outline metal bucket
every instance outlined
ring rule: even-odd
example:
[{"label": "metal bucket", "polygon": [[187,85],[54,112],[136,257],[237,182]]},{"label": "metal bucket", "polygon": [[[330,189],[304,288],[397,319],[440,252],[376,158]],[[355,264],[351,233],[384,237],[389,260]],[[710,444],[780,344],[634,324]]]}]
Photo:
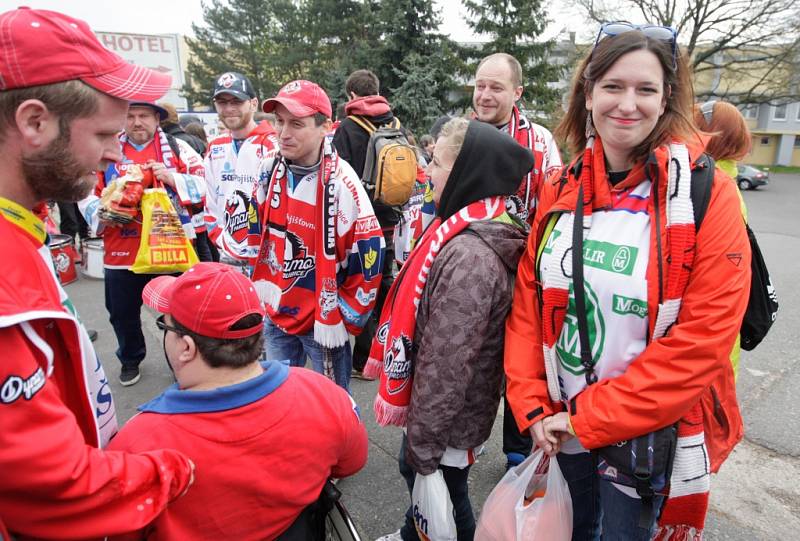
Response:
[{"label": "metal bucket", "polygon": [[102,238],[85,239],[82,243],[82,264],[81,266],[82,274],[90,278],[99,279],[104,279],[104,268],[103,264],[104,256],[104,247]]}]

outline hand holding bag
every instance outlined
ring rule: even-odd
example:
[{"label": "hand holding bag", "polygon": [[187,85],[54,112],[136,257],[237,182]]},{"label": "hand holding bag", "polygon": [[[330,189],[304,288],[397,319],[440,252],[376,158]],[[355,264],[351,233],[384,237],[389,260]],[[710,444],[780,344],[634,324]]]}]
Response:
[{"label": "hand holding bag", "polygon": [[538,540],[567,541],[571,540],[573,519],[572,504],[568,486],[559,468],[557,460],[549,458],[541,449],[538,449],[519,465],[508,471],[488,497],[483,507],[475,536],[476,541],[533,541]]},{"label": "hand holding bag", "polygon": [[159,183],[153,188],[145,190],[141,200],[142,224],[142,233],[138,252],[131,271],[138,274],[168,274],[184,272],[200,261],[182,226],[180,219],[165,188]]},{"label": "hand holding bag", "polygon": [[428,475],[416,474],[412,496],[412,508],[415,525],[419,537],[424,541],[456,541],[457,535],[452,504],[447,486],[444,480],[441,470],[437,470],[433,473]]}]

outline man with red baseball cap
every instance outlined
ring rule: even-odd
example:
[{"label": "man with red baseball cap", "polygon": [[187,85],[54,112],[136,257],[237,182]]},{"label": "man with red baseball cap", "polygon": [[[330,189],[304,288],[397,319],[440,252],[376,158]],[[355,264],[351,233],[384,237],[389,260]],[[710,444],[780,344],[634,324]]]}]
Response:
[{"label": "man with red baseball cap", "polygon": [[164,447],[182,451],[194,459],[202,473],[186,496],[168,507],[153,523],[137,534],[135,538],[186,539],[274,539],[290,526],[305,508],[317,499],[327,478],[353,475],[365,465],[367,457],[367,435],[351,397],[328,379],[309,370],[288,367],[275,361],[258,362],[262,354],[264,310],[252,282],[234,267],[219,263],[199,263],[177,278],[165,275],[149,282],[142,293],[145,304],[164,314],[156,321],[163,333],[164,352],[177,381],[159,396],[138,408],[141,412],[124,427],[109,448],[141,453]]},{"label": "man with red baseball cap", "polygon": [[322,88],[310,81],[296,80],[282,87],[276,96],[263,103],[263,112],[275,114],[280,153],[275,158],[263,160],[254,195],[254,221],[257,234],[247,236],[252,258],[254,284],[267,307],[268,320],[265,325],[267,359],[304,367],[307,354],[311,359],[314,370],[325,374],[348,390],[353,357],[348,338],[361,332],[374,306],[380,281],[385,242],[368,196],[351,166],[339,157],[329,137],[331,110],[330,100]]},{"label": "man with red baseball cap", "polygon": [[95,538],[137,528],[153,519],[190,484],[193,467],[185,455],[169,449],[135,455],[101,450],[118,429],[107,378],[69,298],[56,279],[43,224],[30,210],[43,200],[76,201],[86,196],[96,182],[95,172],[120,159],[118,132],[124,125],[129,100],[154,100],[167,91],[171,79],[163,74],[129,64],[104,48],[84,22],[53,12],[22,8],[0,14],[0,162],[0,242],[5,250],[0,261],[0,345],[3,351],[0,381],[0,538],[8,539],[10,532],[21,538]]}]

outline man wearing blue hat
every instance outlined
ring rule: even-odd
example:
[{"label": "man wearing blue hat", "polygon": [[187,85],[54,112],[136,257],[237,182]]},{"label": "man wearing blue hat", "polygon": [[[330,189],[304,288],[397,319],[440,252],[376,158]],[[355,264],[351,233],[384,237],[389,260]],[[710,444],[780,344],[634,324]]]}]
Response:
[{"label": "man wearing blue hat", "polygon": [[154,179],[162,183],[170,196],[188,238],[195,239],[195,226],[203,226],[202,211],[206,192],[202,159],[186,142],[168,137],[159,126],[160,120],[167,117],[167,111],[153,102],[131,101],[129,106],[125,128],[120,137],[122,160],[111,165],[102,173],[93,193],[79,204],[93,233],[104,239],[105,302],[118,343],[116,354],[121,363],[120,383],[124,386],[134,385],[140,378],[139,366],[146,354],[145,340],[141,327],[141,294],[144,287],[155,275],[135,274],[130,269],[135,260],[142,234],[141,210],[133,220],[123,224],[108,220],[100,210],[100,197],[102,190],[116,178],[124,176],[131,165],[139,165],[143,171],[151,171]]}]

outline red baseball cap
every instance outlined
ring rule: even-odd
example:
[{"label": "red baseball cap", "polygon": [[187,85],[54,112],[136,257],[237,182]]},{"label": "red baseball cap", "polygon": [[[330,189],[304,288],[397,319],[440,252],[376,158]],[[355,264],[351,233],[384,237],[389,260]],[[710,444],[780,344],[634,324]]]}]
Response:
[{"label": "red baseball cap", "polygon": [[129,63],[103,46],[85,22],[57,12],[21,7],[15,10],[0,14],[0,91],[22,88],[75,80],[80,80],[99,91],[118,98],[129,100],[156,101],[170,89],[171,76]]},{"label": "red baseball cap", "polygon": [[231,326],[245,316],[252,314],[266,315],[252,282],[237,269],[221,263],[203,262],[197,264],[178,277],[170,276],[160,276],[150,281],[145,287],[142,294],[144,303],[159,312],[171,315],[173,319],[194,333],[206,337],[221,339],[243,338],[262,332],[263,321],[255,326],[240,330],[230,330]]},{"label": "red baseball cap", "polygon": [[327,118],[332,118],[332,107],[329,98],[323,89],[315,83],[305,80],[295,80],[282,87],[276,97],[266,100],[262,106],[264,112],[269,113],[274,111],[276,105],[280,104],[287,108],[291,114],[297,117],[306,117],[320,112]]}]

